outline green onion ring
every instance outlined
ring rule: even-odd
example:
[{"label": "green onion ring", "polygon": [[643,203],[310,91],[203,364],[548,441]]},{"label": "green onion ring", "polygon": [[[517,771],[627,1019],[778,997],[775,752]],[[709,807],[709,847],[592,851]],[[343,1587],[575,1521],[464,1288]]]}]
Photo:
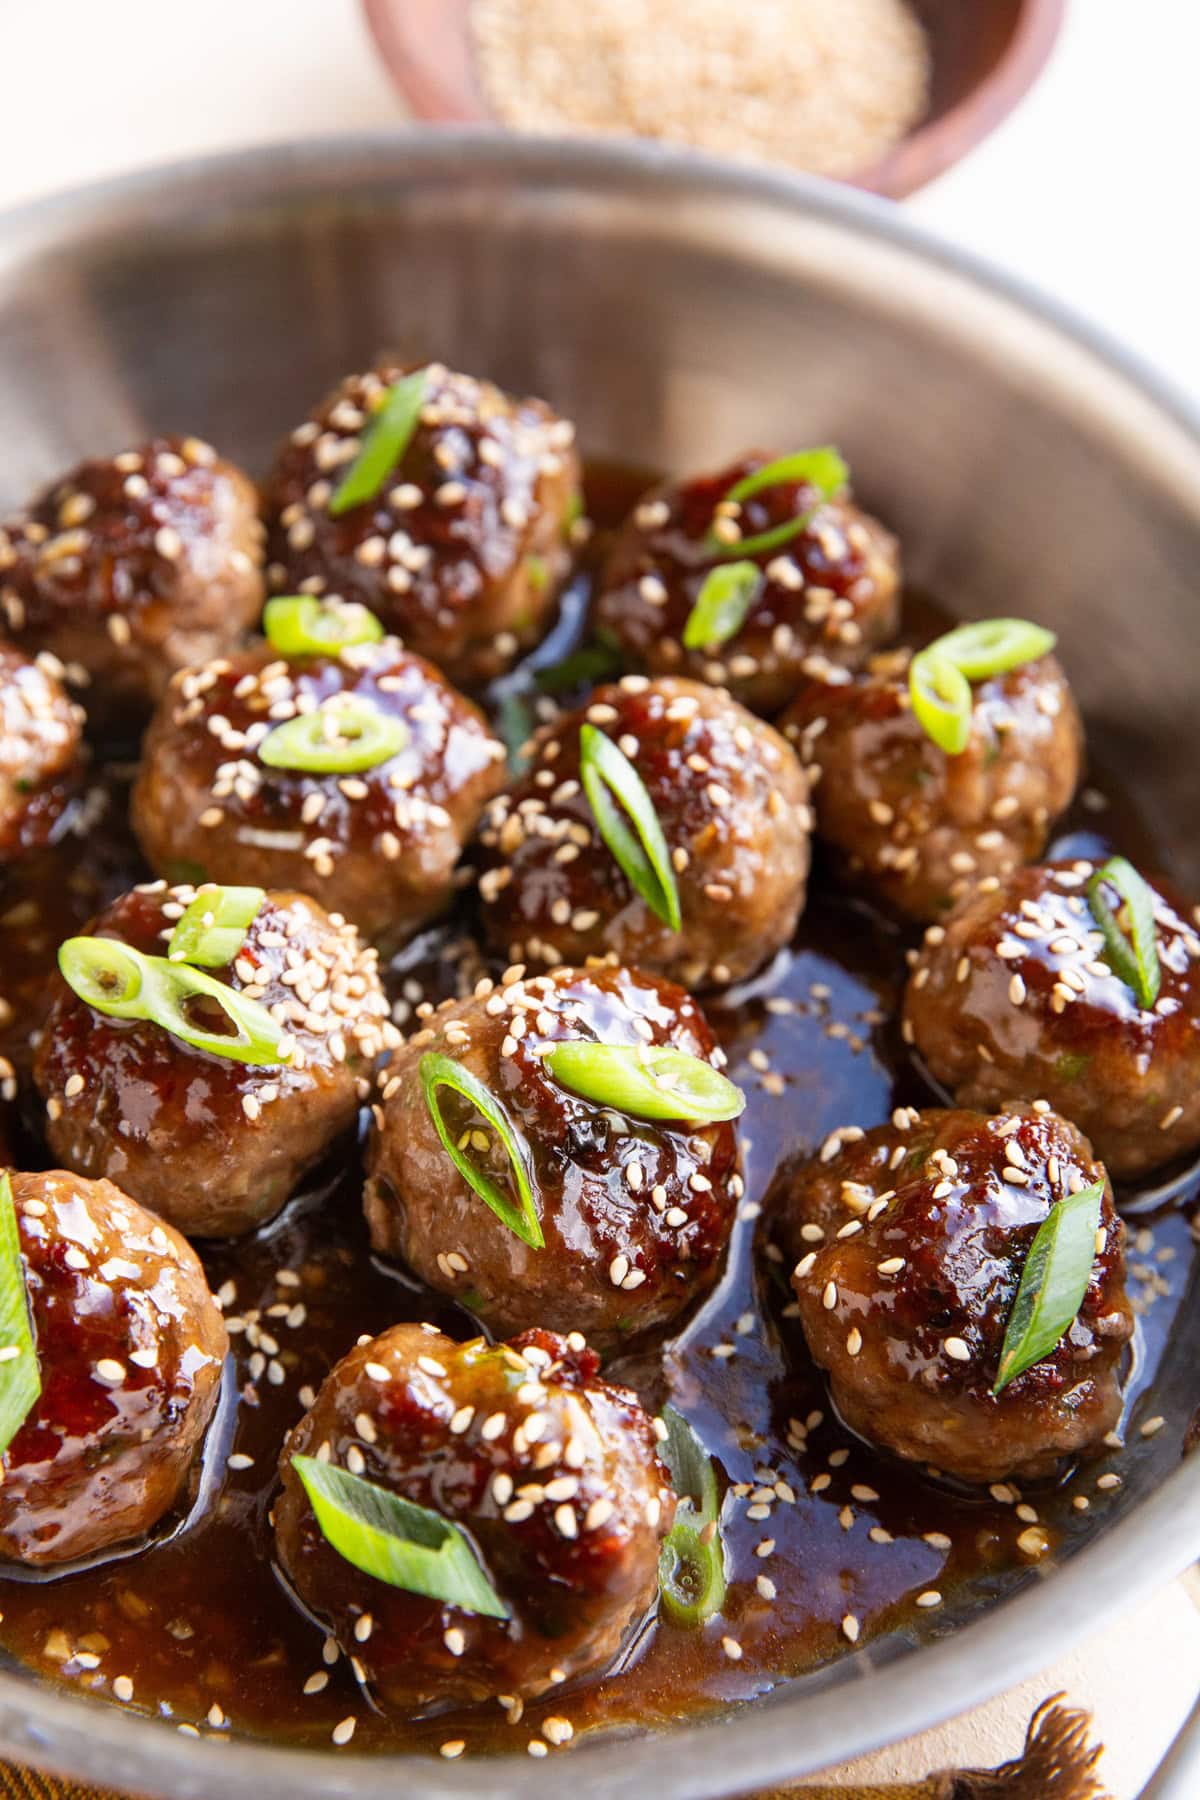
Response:
[{"label": "green onion ring", "polygon": [[738,504],[764,490],[783,484],[804,485],[818,489],[820,499],[803,513],[760,534],[725,545],[710,528],[704,546],[715,561],[759,556],[778,549],[806,530],[819,508],[844,488],[849,478],[849,468],[835,448],[826,446],[781,457],[752,472],[733,485],[722,498],[722,504]]},{"label": "green onion ring", "polygon": [[743,1112],[746,1100],[738,1088],[705,1060],[669,1046],[611,1045],[580,1040],[557,1043],[547,1050],[542,1061],[556,1081],[569,1090],[610,1109],[640,1118],[710,1123],[734,1119]]},{"label": "green onion ring", "polygon": [[961,755],[969,743],[973,709],[972,689],[965,675],[951,662],[939,657],[932,646],[912,657],[909,673],[909,690],[913,712],[926,735],[949,756]]},{"label": "green onion ring", "polygon": [[[653,803],[637,771],[618,745],[591,723],[580,726],[580,777],[601,837],[636,892],[655,915],[674,932],[682,928],[678,888],[669,850]],[[626,823],[626,815],[635,829]]]},{"label": "green onion ring", "polygon": [[390,759],[408,744],[411,735],[403,720],[380,710],[363,696],[341,697],[275,726],[256,748],[259,760],[268,766],[297,772],[342,774],[366,771]]},{"label": "green onion ring", "polygon": [[[458,1061],[437,1052],[426,1052],[420,1060],[419,1071],[425,1106],[443,1147],[463,1179],[501,1221],[524,1243],[534,1249],[544,1248],[544,1238],[533,1195],[533,1163],[528,1145],[492,1092]],[[517,1205],[468,1159],[445,1123],[437,1093],[440,1087],[447,1087],[469,1102],[492,1127],[508,1157],[519,1197]]]},{"label": "green onion ring", "polygon": [[1087,1291],[1096,1254],[1096,1240],[1105,1188],[1103,1179],[1055,1203],[1030,1245],[1006,1329],[993,1395],[999,1395],[1012,1380],[1052,1353],[1076,1317]]},{"label": "green onion ring", "polygon": [[971,622],[957,627],[935,640],[928,650],[951,662],[971,682],[986,680],[1009,672],[1048,655],[1057,643],[1056,634],[1032,622],[1020,618],[1002,617]]},{"label": "green onion ring", "polygon": [[677,1624],[694,1628],[722,1609],[726,1590],[724,1547],[720,1530],[720,1501],[714,1465],[690,1424],[674,1407],[667,1405],[660,1414],[667,1431],[659,1451],[670,1472],[673,1488],[680,1499],[672,1528],[661,1548],[658,1573],[660,1597],[665,1613]]},{"label": "green onion ring", "polygon": [[207,967],[222,967],[232,963],[242,946],[249,928],[266,897],[264,889],[254,887],[239,887],[208,884],[202,887],[177,922],[168,944],[168,961]]},{"label": "green onion ring", "polygon": [[310,595],[276,597],[268,601],[263,614],[263,631],[273,649],[287,658],[334,654],[344,648],[379,641],[384,635],[383,624],[368,608],[356,602],[322,601]]},{"label": "green onion ring", "polygon": [[741,560],[717,565],[708,572],[698,592],[684,627],[681,640],[685,650],[704,651],[718,648],[739,633],[765,581],[763,571],[752,561]]},{"label": "green onion ring", "polygon": [[7,1170],[0,1177],[0,1457],[6,1451],[42,1393],[34,1328],[31,1313],[10,1176]]},{"label": "green onion ring", "polygon": [[331,516],[336,517],[374,498],[388,477],[404,456],[415,432],[427,391],[429,375],[428,368],[423,368],[400,379],[392,385],[362,438],[360,450],[330,500],[328,509]]},{"label": "green onion ring", "polygon": [[[1157,951],[1153,892],[1144,879],[1125,858],[1116,856],[1109,859],[1089,880],[1087,894],[1089,908],[1105,940],[1104,959],[1121,981],[1132,990],[1144,1010],[1153,1008],[1161,988],[1161,967]],[[1128,938],[1102,892],[1106,884],[1111,885],[1121,897],[1129,918],[1131,930]]]}]

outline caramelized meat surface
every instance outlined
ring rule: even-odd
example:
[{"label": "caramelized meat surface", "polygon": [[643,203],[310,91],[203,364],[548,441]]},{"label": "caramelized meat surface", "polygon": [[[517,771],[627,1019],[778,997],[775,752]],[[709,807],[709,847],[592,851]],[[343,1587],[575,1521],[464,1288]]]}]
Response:
[{"label": "caramelized meat surface", "polygon": [[[656,487],[639,502],[615,541],[595,604],[595,623],[617,641],[628,662],[655,674],[680,674],[726,687],[746,707],[770,715],[789,702],[806,680],[806,665],[815,652],[846,669],[858,667],[871,649],[887,641],[896,630],[900,584],[898,546],[892,534],[845,496],[821,503],[817,489],[790,481],[760,491],[733,511],[716,511],[727,491],[770,460],[755,453],[714,474]],[[681,639],[707,575],[718,565],[709,531],[718,522],[731,552],[736,548],[735,530],[745,539],[773,530],[812,509],[808,525],[790,541],[752,555],[763,576],[741,628],[725,642],[705,649],[685,649]]]},{"label": "caramelized meat surface", "polygon": [[903,1014],[903,1035],[917,1048],[931,1073],[965,1105],[988,1107],[1015,1090],[1041,1095],[1088,1134],[1113,1175],[1134,1179],[1200,1143],[1200,924],[1195,907],[1161,879],[1151,882],[1161,990],[1149,1009],[1105,961],[1105,941],[1088,906],[1086,890],[1094,865],[1077,860],[1021,869],[1000,885],[965,900],[941,926],[928,930],[908,981]]},{"label": "caramelized meat surface", "polygon": [[[445,1003],[420,1032],[396,1053],[386,1071],[368,1155],[367,1217],[375,1249],[403,1260],[430,1287],[454,1295],[499,1334],[534,1326],[580,1331],[601,1345],[668,1322],[716,1280],[741,1190],[735,1130],[729,1122],[699,1126],[629,1117],[571,1093],[555,1081],[541,1059],[546,1046],[565,1041],[667,1045],[715,1062],[720,1056],[702,1013],[684,992],[652,977],[606,966],[515,979],[466,1001]],[[489,1088],[529,1147],[544,1248],[531,1248],[497,1216],[456,1170],[440,1141],[423,1099],[419,1064],[428,1051],[448,1056]],[[468,1132],[469,1157],[505,1193],[516,1190],[507,1154],[470,1102],[443,1088],[438,1097],[453,1140]]]},{"label": "caramelized meat surface", "polygon": [[1052,1475],[1065,1459],[1097,1448],[1121,1416],[1120,1362],[1134,1324],[1124,1285],[1123,1229],[1106,1184],[1096,1256],[1082,1308],[1054,1351],[993,1395],[1005,1333],[1031,1243],[1055,1204],[1106,1175],[1084,1136],[1040,1101],[990,1117],[966,1111],[901,1109],[887,1126],[836,1133],[785,1190],[780,1224],[805,1337],[814,1360],[827,1371],[834,1400],[845,1421],[864,1437],[900,1455],[973,1483]]},{"label": "caramelized meat surface", "polygon": [[811,784],[817,831],[864,882],[900,913],[919,920],[936,919],[983,878],[1006,875],[1044,850],[1051,826],[1070,803],[1082,772],[1083,732],[1077,709],[1059,662],[1052,655],[973,685],[974,706],[969,742],[961,755],[949,756],[928,737],[911,708],[908,687],[909,651],[873,657],[862,674],[850,679],[832,668],[805,689],[780,724],[785,735],[796,745]]},{"label": "caramelized meat surface", "polygon": [[336,596],[367,605],[413,651],[432,660],[462,687],[479,686],[503,672],[541,637],[554,615],[559,589],[569,569],[569,528],[581,481],[572,426],[539,400],[510,398],[489,382],[429,364],[424,402],[413,437],[372,498],[334,516],[329,507],[390,387],[412,369],[386,361],[365,374],[348,376],[281,447],[268,486],[271,571],[274,590]]},{"label": "caramelized meat surface", "polygon": [[[206,972],[267,1009],[289,1034],[291,1063],[250,1065],[191,1046],[155,1023],[111,1017],[90,1007],[56,974],[55,997],[35,1058],[34,1077],[46,1107],[46,1138],[59,1162],[85,1176],[110,1178],[190,1236],[235,1236],[272,1217],[332,1142],[354,1124],[359,1103],[368,1093],[373,1061],[396,1036],[377,974],[375,952],[363,947],[353,927],[330,918],[316,901],[286,891],[266,896],[232,965]],[[90,935],[119,939],[146,954],[165,955],[170,932],[196,890],[159,883],[125,894],[92,924]]]},{"label": "caramelized meat surface", "polygon": [[109,1548],[146,1534],[180,1498],[216,1402],[228,1337],[197,1257],[182,1237],[106,1180],[90,1181],[62,1171],[10,1176],[43,1391],[3,1455],[0,1488],[0,1556],[37,1566],[54,1565]]},{"label": "caramelized meat surface", "polygon": [[31,660],[9,646],[0,644],[0,866],[52,840],[79,782],[82,766],[80,747],[84,714],[43,660]]},{"label": "caramelized meat surface", "polygon": [[[491,1701],[498,1695],[527,1699],[606,1667],[656,1600],[658,1549],[672,1522],[675,1500],[657,1454],[654,1427],[631,1392],[598,1381],[599,1360],[578,1337],[531,1331],[508,1344],[456,1343],[430,1327],[406,1323],[356,1347],[336,1366],[284,1447],[275,1523],[279,1560],[303,1603],[338,1638],[377,1704],[409,1716]],[[464,1530],[510,1617],[500,1620],[390,1586],[350,1565],[324,1540],[291,1459],[297,1453],[322,1457],[429,1509]]]},{"label": "caramelized meat surface", "polygon": [[[529,770],[511,791],[491,803],[481,837],[486,852],[480,884],[486,932],[500,955],[544,966],[602,956],[660,973],[690,988],[733,982],[754,972],[791,938],[804,903],[809,861],[809,813],[806,784],[794,754],[780,735],[717,689],[690,681],[631,676],[597,690],[585,707],[537,732]],[[683,924],[676,932],[642,901],[603,839],[580,779],[580,727],[591,723],[616,743],[635,767],[660,822],[676,876]]]}]

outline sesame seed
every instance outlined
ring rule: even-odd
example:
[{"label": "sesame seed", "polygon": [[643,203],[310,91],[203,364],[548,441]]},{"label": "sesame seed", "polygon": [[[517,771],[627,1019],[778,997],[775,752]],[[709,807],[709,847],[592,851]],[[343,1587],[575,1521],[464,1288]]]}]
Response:
[{"label": "sesame seed", "polygon": [[333,1744],[340,1746],[347,1744],[353,1737],[357,1722],[354,1715],[349,1715],[341,1720],[333,1729],[331,1736]]},{"label": "sesame seed", "polygon": [[947,1356],[958,1362],[967,1362],[971,1360],[971,1352],[966,1342],[960,1337],[953,1336],[943,1340],[943,1348]]}]

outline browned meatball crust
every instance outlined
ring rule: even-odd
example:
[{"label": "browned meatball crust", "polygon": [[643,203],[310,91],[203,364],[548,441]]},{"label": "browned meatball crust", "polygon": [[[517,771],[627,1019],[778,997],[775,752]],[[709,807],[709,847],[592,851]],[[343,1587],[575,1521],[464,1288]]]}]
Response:
[{"label": "browned meatball crust", "polygon": [[411,650],[431,659],[461,686],[476,687],[502,673],[540,638],[554,614],[559,589],[569,569],[568,531],[581,480],[572,426],[539,400],[512,398],[490,383],[431,363],[418,428],[374,498],[333,517],[329,503],[361,447],[363,435],[393,384],[412,369],[385,361],[366,374],[348,376],[281,447],[267,488],[274,589],[340,597],[367,605]]},{"label": "browned meatball crust", "polygon": [[91,1182],[68,1172],[11,1175],[12,1190],[43,1391],[3,1455],[0,1485],[0,1556],[37,1566],[53,1565],[109,1548],[147,1532],[179,1499],[217,1399],[228,1336],[198,1258],[183,1238],[106,1180]]},{"label": "browned meatball crust", "polygon": [[[806,680],[806,665],[815,652],[839,665],[853,669],[897,630],[900,580],[896,538],[845,495],[820,504],[818,490],[804,483],[781,483],[750,498],[734,514],[715,511],[732,486],[771,460],[757,452],[718,472],[655,488],[641,500],[617,537],[603,574],[595,608],[595,625],[615,637],[628,662],[657,674],[683,674],[725,687],[746,706],[767,715],[787,704]],[[706,577],[718,565],[706,540],[716,520],[732,544],[735,530],[745,539],[784,524],[816,506],[809,524],[792,541],[750,557],[763,572],[763,582],[738,632],[712,650],[685,650],[682,635]]]},{"label": "browned meatball crust", "polygon": [[1082,860],[1027,868],[961,903],[942,926],[930,928],[917,955],[905,995],[902,1030],[934,1076],[964,1105],[989,1107],[1014,1090],[1039,1093],[1086,1132],[1116,1177],[1134,1179],[1200,1143],[1200,920],[1197,909],[1162,879],[1151,882],[1162,990],[1149,1010],[1104,961],[1104,940],[1086,901],[1093,864]]},{"label": "browned meatball crust", "polygon": [[[604,956],[664,974],[690,988],[734,982],[754,972],[791,938],[804,903],[809,861],[809,813],[806,784],[795,755],[779,734],[717,689],[690,681],[631,676],[596,690],[585,707],[537,732],[527,773],[510,792],[491,802],[481,840],[485,850],[480,886],[487,935],[499,953],[543,966]],[[580,728],[586,722],[598,727],[621,748],[636,768],[659,818],[676,874],[683,923],[678,933],[658,918],[637,894],[601,836],[580,779]]]},{"label": "browned meatball crust", "polygon": [[0,866],[51,841],[78,786],[82,765],[80,749],[84,715],[43,660],[31,660],[7,645],[0,645]]},{"label": "browned meatball crust", "polygon": [[[667,1045],[718,1064],[723,1060],[697,1004],[679,989],[652,977],[606,966],[530,977],[512,971],[502,986],[461,1002],[447,1002],[395,1055],[385,1073],[368,1155],[366,1213],[375,1249],[403,1259],[430,1287],[457,1297],[499,1334],[541,1323],[553,1329],[579,1330],[601,1345],[664,1323],[714,1283],[742,1191],[732,1124],[693,1125],[633,1118],[581,1098],[555,1082],[541,1060],[545,1046],[564,1041]],[[429,1050],[450,1057],[486,1085],[530,1147],[544,1248],[530,1248],[477,1197],[447,1156],[423,1101],[419,1063]],[[471,1159],[506,1193],[514,1186],[507,1156],[491,1131],[483,1145],[473,1134],[483,1123],[469,1102],[442,1088],[439,1101],[452,1136],[471,1128]]]},{"label": "browned meatball crust", "polygon": [[[325,656],[286,660],[265,644],[176,675],[150,726],[132,799],[132,822],[148,861],[164,877],[300,888],[352,920],[367,937],[396,945],[447,904],[463,844],[473,832],[485,802],[503,782],[504,746],[491,736],[482,714],[423,659],[407,654],[394,638]],[[320,711],[334,720],[350,699],[403,724],[405,740],[395,754],[362,771],[323,773],[269,766],[256,752],[271,730],[291,718]]]},{"label": "browned meatball crust", "polygon": [[1052,655],[973,685],[974,706],[969,742],[961,755],[949,756],[926,735],[911,708],[908,686],[909,651],[872,657],[865,672],[849,680],[833,669],[805,689],[780,723],[785,735],[796,745],[812,786],[817,831],[894,909],[921,921],[938,917],[984,877],[1005,875],[1044,850],[1052,823],[1069,805],[1081,776],[1083,728],[1062,668]]},{"label": "browned meatball crust", "polygon": [[89,684],[88,709],[91,722],[124,722],[125,715],[144,716],[177,668],[203,661],[231,647],[259,618],[263,602],[262,539],[255,487],[246,475],[197,438],[158,437],[132,451],[82,463],[35,501],[27,516],[0,530],[0,607],[12,638],[30,651],[47,650],[59,658],[71,680]]},{"label": "browned meatball crust", "polygon": [[[249,927],[234,963],[205,972],[264,1006],[287,1031],[290,1063],[250,1065],[192,1047],[156,1024],[105,1016],[77,997],[59,974],[53,978],[55,998],[35,1056],[34,1079],[46,1106],[46,1137],[61,1164],[89,1177],[108,1176],[190,1236],[238,1236],[273,1216],[336,1137],[351,1127],[369,1086],[374,1059],[397,1038],[379,981],[374,950],[364,949],[354,929],[304,895],[269,893]],[[93,923],[88,934],[118,939],[143,953],[164,955],[171,930],[197,890],[158,883],[127,893]]]},{"label": "browned meatball crust", "polygon": [[[672,1522],[676,1500],[656,1453],[654,1428],[633,1393],[597,1380],[599,1360],[579,1339],[534,1330],[507,1344],[457,1343],[431,1328],[406,1323],[356,1347],[334,1368],[280,1456],[283,1490],[274,1513],[279,1560],[303,1603],[339,1639],[376,1703],[407,1716],[491,1701],[499,1694],[527,1698],[605,1668],[656,1599],[658,1549]],[[325,1542],[291,1460],[297,1453],[323,1457],[428,1508],[464,1529],[511,1618],[496,1619],[398,1589],[356,1570]]]},{"label": "browned meatball crust", "polygon": [[1031,1242],[1055,1203],[1106,1176],[1083,1136],[1038,1101],[991,1117],[965,1111],[900,1109],[891,1123],[869,1131],[843,1130],[792,1180],[785,1197],[781,1229],[794,1264],[792,1281],[810,1354],[829,1374],[833,1399],[851,1429],[898,1454],[973,1483],[1052,1475],[1063,1460],[1096,1448],[1121,1417],[1120,1361],[1134,1325],[1124,1286],[1123,1230],[1106,1183],[1097,1253],[1080,1313],[1054,1351],[993,1394],[1005,1332]]}]

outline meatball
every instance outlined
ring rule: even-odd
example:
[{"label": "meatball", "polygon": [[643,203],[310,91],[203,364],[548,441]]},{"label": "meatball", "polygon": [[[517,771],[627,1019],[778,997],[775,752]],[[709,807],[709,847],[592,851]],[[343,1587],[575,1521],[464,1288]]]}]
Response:
[{"label": "meatball", "polygon": [[[113,1017],[91,1008],[56,974],[51,1010],[35,1054],[34,1079],[46,1106],[46,1135],[56,1159],[82,1175],[109,1177],[189,1235],[230,1236],[246,1232],[273,1216],[335,1139],[354,1125],[360,1100],[367,1097],[374,1058],[398,1039],[378,977],[375,951],[363,948],[354,929],[306,896],[285,892],[266,895],[231,965],[204,972],[266,1009],[285,1033],[279,1048],[289,1062],[249,1064],[193,1046],[156,1023]],[[125,894],[90,926],[89,935],[120,940],[142,953],[159,955],[196,890],[159,882]]]},{"label": "meatball", "polygon": [[477,687],[507,670],[549,625],[570,560],[568,540],[581,479],[572,426],[538,399],[513,399],[490,383],[430,363],[417,429],[373,497],[335,516],[329,504],[359,453],[365,431],[395,383],[412,370],[384,361],[366,374],[348,376],[280,449],[268,487],[272,573],[276,590],[335,596],[365,604],[414,651],[431,659],[459,685]]},{"label": "meatball", "polygon": [[58,1564],[110,1548],[146,1533],[179,1500],[217,1399],[228,1336],[197,1256],[183,1238],[106,1180],[92,1181],[58,1171],[10,1176],[42,1391],[3,1456],[0,1486],[0,1556],[39,1566]]},{"label": "meatball", "polygon": [[911,708],[908,685],[908,650],[873,657],[864,673],[850,679],[832,667],[803,691],[780,725],[797,747],[813,788],[817,832],[898,912],[922,921],[938,917],[981,878],[1006,875],[1044,850],[1052,823],[1069,805],[1081,775],[1083,736],[1079,716],[1060,664],[1050,655],[973,685],[974,707],[968,744],[960,755],[948,755],[928,737]]},{"label": "meatball", "polygon": [[[131,806],[134,827],[151,867],[166,877],[300,888],[350,918],[367,937],[394,945],[443,908],[451,896],[455,866],[487,800],[503,782],[504,746],[491,736],[481,713],[446,682],[432,665],[406,653],[395,639],[345,648],[337,655],[285,660],[265,644],[176,676],[149,728]],[[332,737],[340,719],[382,718],[394,733],[371,766],[362,768],[351,753],[342,771],[275,766],[263,742],[288,721],[318,714]],[[302,747],[296,759],[312,762]]]},{"label": "meatball", "polygon": [[[386,1071],[369,1148],[365,1209],[374,1249],[402,1259],[425,1283],[462,1301],[497,1334],[541,1323],[553,1329],[579,1330],[601,1346],[667,1322],[715,1281],[742,1187],[733,1125],[641,1120],[581,1098],[556,1082],[542,1063],[545,1047],[572,1039],[624,1045],[666,1045],[717,1064],[723,1060],[696,1002],[668,983],[623,969],[601,966],[525,978],[513,969],[502,986],[463,1002],[449,1001],[395,1055]],[[444,1150],[423,1098],[420,1065],[426,1051],[449,1057],[487,1087],[528,1146],[544,1248],[531,1248],[478,1197]],[[507,1155],[465,1099],[443,1087],[437,1096],[452,1137],[469,1131],[470,1158],[505,1193],[514,1186]]]},{"label": "meatball", "polygon": [[136,450],[81,464],[36,500],[27,516],[0,531],[0,606],[10,634],[24,649],[50,651],[62,662],[71,680],[90,683],[89,718],[111,724],[147,713],[176,669],[221,653],[257,622],[263,605],[262,540],[255,487],[246,475],[197,438],[157,437]]},{"label": "meatball", "polygon": [[46,844],[55,836],[78,784],[82,765],[80,746],[84,715],[43,660],[32,661],[13,648],[0,644],[0,866]]},{"label": "meatball", "polygon": [[784,1197],[783,1236],[796,1264],[791,1277],[810,1354],[828,1372],[834,1401],[850,1428],[895,1453],[972,1483],[1051,1475],[1063,1460],[1097,1447],[1121,1416],[1120,1363],[1134,1323],[1124,1287],[1123,1230],[1106,1180],[1097,1249],[1089,1285],[1077,1318],[1053,1351],[993,1395],[1005,1332],[1030,1244],[1055,1204],[1106,1175],[1083,1135],[1039,1101],[990,1117],[966,1111],[899,1109],[891,1123],[866,1132],[847,1128],[826,1141],[819,1158],[797,1174]]},{"label": "meatball", "polygon": [[[457,1343],[428,1326],[404,1324],[359,1345],[339,1362],[283,1448],[281,1493],[274,1514],[279,1561],[302,1602],[342,1644],[376,1703],[409,1717],[508,1696],[527,1698],[606,1667],[656,1600],[659,1547],[672,1522],[676,1502],[656,1453],[654,1428],[632,1392],[598,1381],[599,1358],[578,1338],[531,1330],[509,1344]],[[296,1454],[317,1455],[436,1513],[465,1531],[490,1583],[511,1616],[497,1619],[395,1587],[353,1568],[325,1541],[292,1460]]]},{"label": "meatball", "polygon": [[[481,837],[485,852],[480,887],[486,931],[494,947],[512,959],[547,965],[602,956],[662,973],[691,988],[734,982],[754,972],[791,938],[804,903],[809,860],[809,814],[806,785],[796,757],[780,736],[718,689],[683,680],[631,676],[596,691],[587,705],[536,734],[529,770],[512,791],[491,803]],[[658,817],[676,874],[682,922],[679,931],[662,921],[639,896],[601,836],[580,777],[581,726],[598,726],[634,765]]]},{"label": "meatball", "polygon": [[[615,638],[628,661],[655,674],[683,674],[725,686],[746,706],[769,715],[788,703],[804,683],[807,662],[816,653],[851,669],[896,631],[900,582],[897,540],[846,496],[819,503],[819,491],[805,483],[783,482],[757,493],[733,513],[716,511],[729,489],[769,461],[755,453],[714,474],[656,488],[642,500],[618,535],[605,568],[595,606],[595,624]],[[749,558],[762,570],[761,585],[739,630],[723,644],[705,649],[685,649],[681,639],[705,579],[718,564],[707,539],[715,521],[732,549],[735,532],[746,538],[777,528],[816,506],[808,526],[790,541]]]},{"label": "meatball", "polygon": [[1105,962],[1105,940],[1087,904],[1087,886],[1095,869],[1085,860],[1025,868],[963,902],[941,926],[930,927],[914,962],[904,1001],[902,1033],[919,1051],[930,1073],[963,1104],[990,1107],[1012,1091],[1037,1092],[1087,1132],[1114,1177],[1136,1178],[1200,1143],[1200,915],[1164,880],[1150,882],[1162,989],[1150,1009]]}]

